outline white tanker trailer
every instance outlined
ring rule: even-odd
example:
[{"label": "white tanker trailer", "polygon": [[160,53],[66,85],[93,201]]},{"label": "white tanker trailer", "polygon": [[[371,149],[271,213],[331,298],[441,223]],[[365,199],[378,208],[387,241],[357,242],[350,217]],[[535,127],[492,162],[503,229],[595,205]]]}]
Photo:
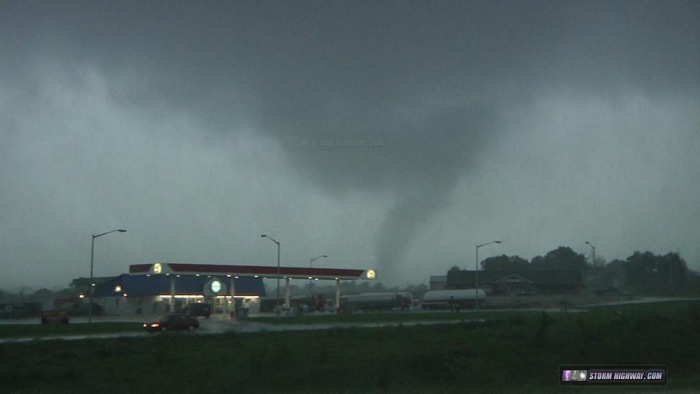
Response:
[{"label": "white tanker trailer", "polygon": [[483,305],[486,299],[486,293],[480,289],[462,289],[458,290],[435,290],[426,292],[423,297],[422,307],[424,310],[433,309],[474,308],[478,298],[479,306]]},{"label": "white tanker trailer", "polygon": [[406,292],[378,292],[374,293],[364,293],[344,296],[340,299],[344,309],[348,311],[379,311],[402,310],[406,310],[410,309],[412,302],[412,297],[410,293]]}]

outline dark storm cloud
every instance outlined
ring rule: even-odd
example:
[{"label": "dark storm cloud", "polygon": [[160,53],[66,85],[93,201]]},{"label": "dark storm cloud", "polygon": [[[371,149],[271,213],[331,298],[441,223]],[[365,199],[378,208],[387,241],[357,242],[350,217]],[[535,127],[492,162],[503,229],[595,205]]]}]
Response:
[{"label": "dark storm cloud", "polygon": [[[540,123],[519,131],[512,111],[524,108],[556,112],[559,108],[528,107],[544,97],[567,97],[568,92],[612,100],[635,95],[697,99],[700,81],[699,6],[697,2],[608,1],[590,2],[461,2],[340,2],[312,1],[240,2],[1,2],[2,53],[0,83],[16,92],[14,102],[3,105],[6,112],[41,100],[42,88],[36,78],[44,63],[58,63],[81,84],[83,69],[95,69],[109,80],[105,95],[121,106],[154,114],[171,114],[170,107],[202,121],[197,142],[224,146],[244,128],[279,144],[297,182],[309,183],[335,200],[356,190],[364,194],[368,205],[380,204],[372,198],[393,200],[379,229],[374,250],[381,269],[395,272],[417,231],[451,203],[454,191],[467,175],[483,168],[485,157],[505,140],[520,139],[534,157],[546,153],[577,130],[550,135],[536,143],[518,134],[533,133],[552,119],[546,114],[529,114]],[[3,127],[3,145],[20,132],[11,122]]]},{"label": "dark storm cloud", "polygon": [[3,61],[9,64],[36,55],[60,57],[63,61],[90,62],[116,74],[132,69],[147,76],[153,96],[207,112],[226,129],[230,111],[244,105],[247,110],[257,109],[258,120],[288,131],[298,125],[293,121],[313,119],[317,127],[336,126],[342,113],[385,117],[386,110],[427,95],[460,92],[485,100],[563,85],[579,86],[606,91],[617,84],[656,89],[697,88],[698,30],[695,20],[698,5],[692,2],[586,2],[581,4],[558,2],[288,2],[190,4],[186,2],[113,3],[109,2],[32,3],[31,7],[12,1],[3,8],[5,47],[14,54]]},{"label": "dark storm cloud", "polygon": [[692,2],[552,2],[215,2],[196,4],[185,2],[67,2],[4,3],[3,20],[4,49],[13,54],[2,61],[16,70],[27,60],[37,56],[58,58],[70,64],[88,62],[117,75],[136,70],[149,84],[125,99],[159,99],[205,113],[224,130],[229,130],[236,108],[254,112],[261,131],[296,136],[332,133],[370,133],[366,130],[385,126],[396,110],[413,104],[424,110],[425,97],[458,94],[469,101],[489,102],[564,85],[609,92],[616,86],[634,86],[652,90],[697,89],[698,72],[697,23],[698,4]]}]

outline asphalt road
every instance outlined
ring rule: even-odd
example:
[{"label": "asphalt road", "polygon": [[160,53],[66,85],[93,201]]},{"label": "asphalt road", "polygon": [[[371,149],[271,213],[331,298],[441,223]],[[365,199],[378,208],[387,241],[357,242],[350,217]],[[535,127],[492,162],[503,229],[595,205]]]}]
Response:
[{"label": "asphalt road", "polygon": [[[475,311],[463,311],[451,319],[437,319],[433,321],[367,323],[349,323],[299,324],[269,324],[246,320],[232,320],[226,315],[214,315],[209,319],[200,318],[200,328],[193,333],[181,333],[185,335],[200,335],[215,334],[227,332],[269,332],[292,331],[321,330],[336,328],[365,327],[381,327],[403,325],[419,325],[471,322],[483,322],[483,319],[469,319],[469,314]],[[66,336],[54,337],[0,339],[0,343],[17,342],[27,342],[35,340],[78,340],[92,338],[145,337],[151,335],[160,335],[159,333],[150,334],[143,332]],[[126,315],[124,316],[93,316],[93,322],[131,322],[140,323],[158,320],[159,315]],[[596,304],[597,305],[617,305],[680,301],[686,300],[700,301],[700,298],[647,297],[630,300]],[[40,320],[35,317],[30,319],[0,319],[0,325],[29,324],[40,324]],[[548,308],[543,311],[552,312],[565,312],[569,313],[586,312],[586,309],[574,309]],[[88,324],[88,317],[72,317],[71,324]],[[481,311],[491,312],[523,311],[528,309],[506,309],[490,310],[486,309]],[[437,314],[451,313],[448,311],[433,311]],[[533,308],[532,311],[542,311],[542,308]]]}]

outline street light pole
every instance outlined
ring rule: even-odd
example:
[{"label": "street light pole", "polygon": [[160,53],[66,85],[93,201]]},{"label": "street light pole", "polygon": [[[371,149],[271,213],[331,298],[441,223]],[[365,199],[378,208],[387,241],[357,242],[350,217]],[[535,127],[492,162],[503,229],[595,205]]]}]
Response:
[{"label": "street light pole", "polygon": [[310,268],[312,268],[312,265],[313,261],[317,260],[321,258],[326,258],[329,256],[325,255],[323,255],[313,258],[310,259]]},{"label": "street light pole", "polygon": [[479,308],[479,303],[478,282],[478,274],[479,268],[478,266],[479,260],[478,256],[479,248],[487,245],[495,243],[499,244],[502,242],[500,241],[492,241],[485,243],[476,245],[476,250],[475,273],[475,294],[476,298],[475,303],[475,308],[478,312]]},{"label": "street light pole", "polygon": [[[313,279],[309,279],[309,285],[310,297],[309,302],[312,302],[313,294],[312,288],[313,284]],[[321,258],[326,258],[329,256],[325,255],[323,255],[313,258],[310,259],[310,268],[312,268],[312,265],[313,261],[314,261]]]},{"label": "street light pole", "polygon": [[102,236],[115,232],[125,232],[128,230],[122,229],[116,229],[107,232],[95,235],[92,235],[91,251],[90,274],[90,280],[88,292],[89,292],[88,322],[91,323],[92,318],[93,302],[93,296],[95,284],[93,283],[94,279],[93,271],[94,273],[94,251],[95,239]]},{"label": "street light pole", "polygon": [[265,234],[262,234],[261,237],[263,238],[267,238],[269,239],[276,244],[277,244],[277,283],[276,308],[279,309],[280,287],[280,242]]}]

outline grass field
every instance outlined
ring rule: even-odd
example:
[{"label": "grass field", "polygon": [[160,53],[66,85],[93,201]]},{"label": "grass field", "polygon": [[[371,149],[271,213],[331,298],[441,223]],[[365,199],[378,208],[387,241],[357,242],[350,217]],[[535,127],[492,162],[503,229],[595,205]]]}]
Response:
[{"label": "grass field", "polygon": [[0,339],[23,338],[29,338],[34,337],[38,338],[47,337],[55,337],[94,334],[107,334],[143,331],[142,323],[115,322],[84,324],[55,324],[39,325],[35,324],[19,325],[0,325]]},{"label": "grass field", "polygon": [[[667,303],[594,308],[584,313],[479,313],[487,318],[485,324],[459,323],[431,325],[404,325],[381,328],[336,328],[318,331],[239,333],[201,335],[183,332],[139,338],[93,339],[77,341],[42,341],[26,343],[7,343],[0,345],[0,392],[92,392],[96,389],[122,393],[137,392],[342,392],[353,393],[376,392],[414,393],[431,392],[578,392],[583,390],[558,387],[558,367],[564,364],[652,364],[669,366],[669,386],[661,390],[691,392],[700,385],[700,303]],[[385,319],[380,315],[366,314],[360,319]],[[618,387],[595,392],[621,392]]]}]

